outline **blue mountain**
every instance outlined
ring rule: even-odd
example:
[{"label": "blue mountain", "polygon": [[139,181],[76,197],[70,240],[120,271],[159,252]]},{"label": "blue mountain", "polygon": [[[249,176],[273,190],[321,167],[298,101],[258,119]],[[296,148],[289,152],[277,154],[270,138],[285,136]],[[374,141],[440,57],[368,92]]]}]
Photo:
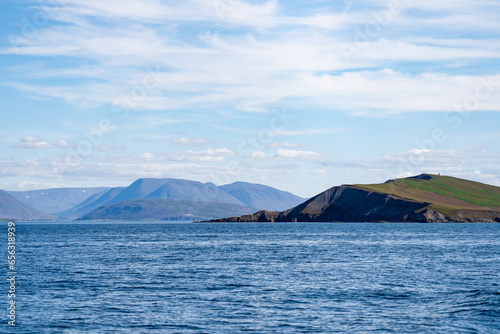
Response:
[{"label": "blue mountain", "polygon": [[59,188],[38,190],[26,191],[9,191],[8,193],[24,203],[36,209],[53,214],[62,211],[68,210],[78,204],[95,194],[103,191],[109,189],[101,187],[99,188]]},{"label": "blue mountain", "polygon": [[267,186],[259,184],[240,182],[236,182],[231,184],[221,186],[221,188],[247,206],[257,208],[260,210],[277,211],[282,211],[297,206],[298,204],[303,203],[306,199],[295,195],[291,193]]},{"label": "blue mountain", "polygon": [[53,220],[57,218],[49,214],[36,209],[18,200],[13,196],[4,191],[0,190],[0,220],[20,220],[24,221],[31,220]]},{"label": "blue mountain", "polygon": [[[239,182],[219,187],[212,183],[204,183],[195,181],[169,178],[140,178],[125,188],[115,188],[95,194],[81,203],[70,209],[56,214],[59,216],[72,219],[85,216],[97,219],[98,215],[88,215],[92,212],[102,207],[129,201],[144,199],[149,200],[176,200],[200,203],[222,203],[236,205],[240,207],[270,210],[278,210],[287,209],[303,202],[304,199],[287,192],[263,185]],[[137,202],[150,208],[152,202]],[[156,202],[155,209],[160,205],[167,202]],[[122,206],[114,206],[114,210]],[[99,212],[104,213],[101,209]]]},{"label": "blue mountain", "polygon": [[243,205],[243,203],[219,187],[212,183],[205,183],[191,181],[171,179],[165,184],[145,197],[148,199],[175,199],[199,202],[213,202],[234,204]]},{"label": "blue mountain", "polygon": [[70,209],[60,212],[56,213],[55,215],[63,218],[74,219],[82,216],[99,208],[100,207],[105,205],[117,196],[126,187],[116,187],[108,190],[102,191],[93,195],[84,201]]},{"label": "blue mountain", "polygon": [[140,199],[176,199],[200,202],[214,202],[236,204],[244,205],[242,203],[212,183],[203,183],[195,181],[167,178],[163,179],[143,178],[137,180],[121,192],[114,198],[107,203],[107,205],[129,200]]}]

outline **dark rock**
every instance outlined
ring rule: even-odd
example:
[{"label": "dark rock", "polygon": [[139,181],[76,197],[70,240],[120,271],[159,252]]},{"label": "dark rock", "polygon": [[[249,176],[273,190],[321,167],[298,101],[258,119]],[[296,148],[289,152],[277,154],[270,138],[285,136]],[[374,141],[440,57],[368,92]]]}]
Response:
[{"label": "dark rock", "polygon": [[432,180],[433,178],[433,176],[428,174],[421,174],[416,176],[410,177],[408,177],[408,179],[423,180]]}]

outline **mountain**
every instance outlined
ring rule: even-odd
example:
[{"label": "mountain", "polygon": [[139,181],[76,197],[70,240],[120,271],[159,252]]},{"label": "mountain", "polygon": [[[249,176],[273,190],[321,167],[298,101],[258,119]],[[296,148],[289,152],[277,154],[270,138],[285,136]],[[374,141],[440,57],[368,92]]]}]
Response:
[{"label": "mountain", "polygon": [[217,202],[244,205],[244,204],[214,184],[187,180],[166,178],[162,179],[143,178],[137,180],[127,187],[121,187],[113,188],[105,192],[98,193],[72,208],[62,212],[57,213],[58,216],[74,219],[85,215],[103,206],[119,203],[125,201],[140,199],[177,199],[198,202]]},{"label": "mountain", "polygon": [[197,220],[218,218],[232,215],[247,214],[255,211],[255,209],[239,204],[208,202],[199,202],[171,199],[140,199],[134,200],[124,201],[102,207],[76,220]]},{"label": "mountain", "polygon": [[299,205],[285,211],[260,211],[251,215],[213,220],[215,222],[369,222],[387,221],[392,222],[500,222],[500,187],[493,186],[452,177],[428,174],[424,174],[414,177],[390,180],[383,184],[357,185],[345,185],[331,188]]},{"label": "mountain", "polygon": [[118,195],[126,187],[116,187],[108,190],[97,193],[87,199],[81,203],[68,210],[56,213],[54,214],[60,217],[71,219],[75,219],[95,210],[100,207],[104,205],[110,201]]},{"label": "mountain", "polygon": [[0,220],[52,220],[56,219],[56,217],[31,207],[24,203],[18,200],[13,196],[4,191],[0,190]]},{"label": "mountain", "polygon": [[85,200],[96,193],[101,192],[110,188],[104,188],[60,188],[39,190],[27,191],[9,191],[8,193],[16,198],[32,207],[52,214],[58,212],[70,209],[71,208]]},{"label": "mountain", "polygon": [[305,201],[305,199],[285,191],[263,185],[243,182],[237,182],[230,184],[221,186],[221,188],[244,204],[248,206],[264,210],[277,211],[281,211],[295,206]]},{"label": "mountain", "polygon": [[278,210],[296,205],[305,200],[290,193],[262,185],[239,182],[219,187],[212,183],[203,183],[195,181],[167,178],[140,178],[125,188],[113,188],[107,191],[94,194],[83,202],[70,209],[56,214],[61,217],[74,219],[88,214],[101,207],[126,201],[141,199],[171,199],[195,202],[215,202],[232,204],[260,209],[274,209]]},{"label": "mountain", "polygon": [[203,183],[195,181],[165,178],[166,179],[156,179],[145,178],[137,180],[106,204],[113,204],[129,200],[146,198],[147,199],[179,199],[200,202],[218,202],[244,205],[242,203],[212,183]]},{"label": "mountain", "polygon": [[177,199],[200,202],[216,202],[243,205],[243,203],[219,187],[212,183],[204,183],[192,181],[175,179],[168,179],[168,182],[156,190],[145,197],[149,199]]}]

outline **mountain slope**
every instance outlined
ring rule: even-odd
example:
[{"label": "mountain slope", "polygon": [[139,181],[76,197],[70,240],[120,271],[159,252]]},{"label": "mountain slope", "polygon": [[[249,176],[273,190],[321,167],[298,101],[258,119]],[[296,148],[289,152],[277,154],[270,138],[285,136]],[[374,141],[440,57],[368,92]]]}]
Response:
[{"label": "mountain slope", "polygon": [[164,179],[142,178],[144,179],[139,179],[133,182],[132,184],[125,188],[113,198],[108,201],[106,205],[110,204],[114,204],[119,202],[124,201],[143,198],[160,187],[167,183],[169,179]]},{"label": "mountain slope", "polygon": [[260,211],[251,215],[221,219],[216,221],[230,221],[243,222],[258,221],[281,222],[304,222],[327,221],[352,222],[374,222],[378,221],[403,222],[471,221],[475,222],[486,221],[500,221],[500,188],[466,180],[438,175],[423,174],[416,177],[402,179],[390,180],[383,184],[361,185],[346,185],[332,188],[289,210],[278,212]]},{"label": "mountain slope", "polygon": [[52,214],[58,212],[70,209],[71,208],[97,193],[110,188],[60,188],[26,191],[9,191],[8,193],[24,203],[25,203],[32,207]]},{"label": "mountain slope", "polygon": [[200,202],[215,202],[245,205],[243,203],[219,187],[212,183],[204,183],[193,181],[173,179],[168,179],[167,183],[146,196],[147,199],[176,199]]},{"label": "mountain slope", "polygon": [[248,206],[264,210],[277,211],[281,211],[295,206],[305,201],[305,199],[285,191],[263,185],[243,182],[237,182],[230,184],[221,186],[221,188],[244,204]]},{"label": "mountain slope", "polygon": [[65,218],[74,219],[82,216],[97,209],[98,208],[104,205],[117,196],[126,187],[116,187],[108,190],[97,193],[90,197],[86,200],[72,208],[68,210],[61,212],[56,213],[57,216]]},{"label": "mountain slope", "polygon": [[255,211],[255,209],[242,205],[226,203],[204,202],[197,202],[181,200],[164,199],[140,199],[120,202],[102,207],[76,220],[191,220],[210,219],[222,217],[229,215],[242,214],[250,213]]},{"label": "mountain slope", "polygon": [[16,199],[16,198],[4,191],[0,190],[0,219],[3,220],[55,220],[56,217],[33,208],[22,202]]}]

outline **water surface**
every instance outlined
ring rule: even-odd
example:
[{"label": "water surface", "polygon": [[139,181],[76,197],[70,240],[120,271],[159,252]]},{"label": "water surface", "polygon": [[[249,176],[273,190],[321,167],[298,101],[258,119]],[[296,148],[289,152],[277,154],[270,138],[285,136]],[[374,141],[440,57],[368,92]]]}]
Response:
[{"label": "water surface", "polygon": [[[18,223],[18,319],[15,333],[270,333],[500,333],[500,224],[216,224],[106,223],[52,224]],[[3,302],[6,308],[7,283],[2,280]],[[7,226],[3,225],[2,243],[6,245]],[[1,324],[0,331],[9,331],[6,320]],[[7,259],[6,247],[2,247],[2,258]]]}]

